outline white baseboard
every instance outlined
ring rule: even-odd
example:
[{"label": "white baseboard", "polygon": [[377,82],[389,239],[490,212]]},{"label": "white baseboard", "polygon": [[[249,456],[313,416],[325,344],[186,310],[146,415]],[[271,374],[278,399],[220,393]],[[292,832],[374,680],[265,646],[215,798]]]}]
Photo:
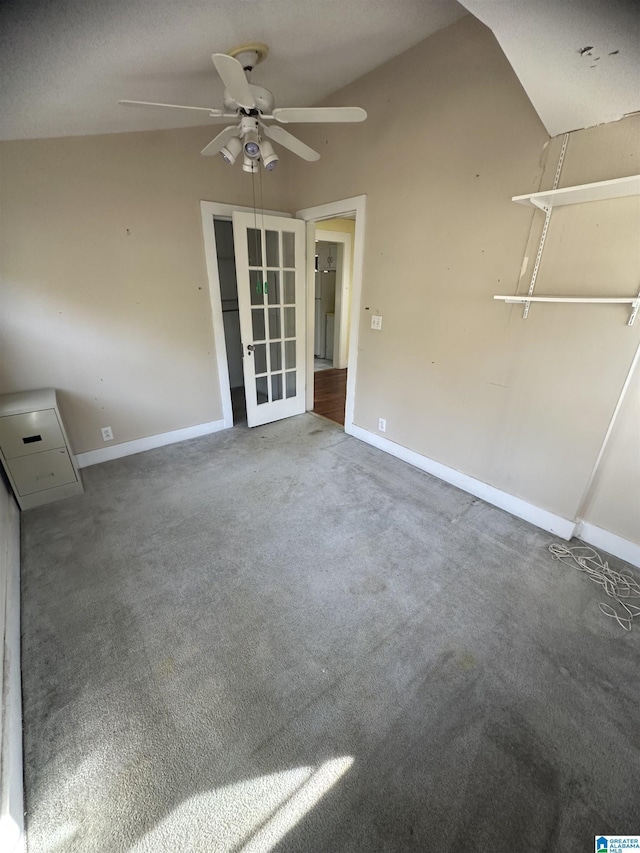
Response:
[{"label": "white baseboard", "polygon": [[576,525],[575,536],[596,548],[604,551],[640,568],[640,544],[632,542],[611,532],[583,520]]},{"label": "white baseboard", "polygon": [[213,433],[227,428],[223,419],[202,424],[113,445],[76,455],[77,467],[82,468],[175,443]]},{"label": "white baseboard", "polygon": [[351,435],[402,460],[507,512],[566,540],[572,539],[575,529],[575,522],[543,509],[447,466],[355,425],[351,425],[346,431]]}]

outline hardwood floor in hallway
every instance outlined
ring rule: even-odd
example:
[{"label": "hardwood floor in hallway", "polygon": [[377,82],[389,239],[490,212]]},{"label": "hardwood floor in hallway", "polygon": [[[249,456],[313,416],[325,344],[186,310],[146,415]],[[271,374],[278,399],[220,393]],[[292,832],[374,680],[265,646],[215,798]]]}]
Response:
[{"label": "hardwood floor in hallway", "polygon": [[314,412],[338,423],[344,426],[345,413],[347,369],[332,369],[318,371],[314,373]]}]

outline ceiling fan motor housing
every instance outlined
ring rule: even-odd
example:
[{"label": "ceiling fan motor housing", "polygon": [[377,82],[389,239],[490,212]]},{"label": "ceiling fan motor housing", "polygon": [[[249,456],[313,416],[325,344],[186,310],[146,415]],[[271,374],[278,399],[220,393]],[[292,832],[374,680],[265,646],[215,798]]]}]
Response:
[{"label": "ceiling fan motor housing", "polygon": [[[250,84],[250,89],[255,101],[256,109],[262,114],[270,114],[274,106],[274,98],[271,92],[265,88],[254,84]],[[238,111],[238,106],[236,101],[232,98],[227,89],[224,89],[224,108],[230,111]]]}]

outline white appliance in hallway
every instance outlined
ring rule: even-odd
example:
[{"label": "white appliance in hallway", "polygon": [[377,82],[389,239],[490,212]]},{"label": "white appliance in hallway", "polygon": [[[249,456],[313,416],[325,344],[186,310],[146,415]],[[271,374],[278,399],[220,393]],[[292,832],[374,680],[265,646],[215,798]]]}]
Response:
[{"label": "white appliance in hallway", "polygon": [[337,249],[335,245],[318,242],[316,247],[317,251],[317,266],[315,276],[315,314],[314,355],[319,358],[332,360],[334,355],[335,310],[336,286],[336,259]]}]

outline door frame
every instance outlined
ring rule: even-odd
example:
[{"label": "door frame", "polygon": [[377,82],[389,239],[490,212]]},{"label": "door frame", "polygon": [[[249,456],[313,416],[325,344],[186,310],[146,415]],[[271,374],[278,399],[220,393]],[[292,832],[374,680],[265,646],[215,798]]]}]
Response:
[{"label": "door frame", "polygon": [[315,235],[316,242],[326,242],[337,245],[335,312],[334,351],[333,367],[340,369],[348,367],[348,358],[347,341],[348,337],[349,301],[351,286],[351,267],[352,237],[350,233],[333,231],[321,231]]},{"label": "door frame", "polygon": [[314,376],[313,329],[315,305],[315,265],[315,222],[323,220],[337,218],[355,212],[355,238],[353,248],[353,271],[351,287],[351,304],[350,309],[348,371],[344,430],[349,434],[353,433],[357,366],[358,343],[360,322],[366,216],[366,195],[361,195],[295,211],[295,217],[307,221],[307,324],[306,407],[308,412],[314,409]]},{"label": "door frame", "polygon": [[[200,200],[200,204],[205,255],[208,280],[214,345],[218,374],[218,379],[224,425],[224,429],[233,427],[233,416],[222,306],[218,268],[217,248],[215,237],[214,218],[231,221],[233,212],[254,212],[254,207]],[[289,212],[265,210],[261,213],[288,218],[292,218]]]}]

